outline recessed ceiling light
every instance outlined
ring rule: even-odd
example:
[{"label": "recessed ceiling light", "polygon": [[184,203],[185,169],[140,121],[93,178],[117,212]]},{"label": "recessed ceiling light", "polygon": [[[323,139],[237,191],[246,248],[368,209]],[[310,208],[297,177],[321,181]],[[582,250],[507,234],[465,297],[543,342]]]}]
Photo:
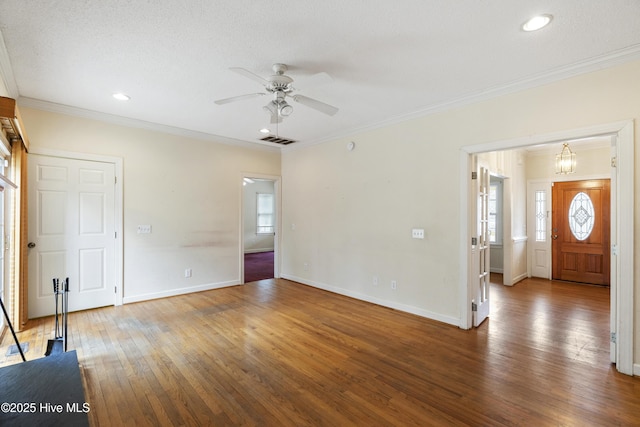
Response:
[{"label": "recessed ceiling light", "polygon": [[264,134],[266,134],[270,133],[270,130],[266,128],[262,128],[261,130],[260,128],[260,132]]},{"label": "recessed ceiling light", "polygon": [[127,95],[123,93],[114,93],[112,96],[116,99],[122,101],[126,101],[130,100],[130,96]]},{"label": "recessed ceiling light", "polygon": [[551,21],[553,17],[548,14],[541,15],[535,16],[530,19],[522,25],[522,30],[529,32],[538,30],[548,25]]}]

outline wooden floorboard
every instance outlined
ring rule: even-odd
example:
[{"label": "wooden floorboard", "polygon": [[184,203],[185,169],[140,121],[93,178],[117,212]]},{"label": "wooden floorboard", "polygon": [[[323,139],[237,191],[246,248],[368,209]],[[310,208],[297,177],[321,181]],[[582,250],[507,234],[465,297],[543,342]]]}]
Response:
[{"label": "wooden floorboard", "polygon": [[[90,407],[89,419],[93,426],[172,426],[176,425],[249,426],[407,426],[411,425],[536,426],[640,425],[640,379],[619,374],[609,360],[609,289],[529,278],[512,287],[492,284],[492,315],[478,329],[466,331],[449,325],[283,280],[271,279],[244,285],[158,300],[69,314],[69,348],[77,350]],[[18,337],[30,343],[27,359],[41,358],[54,326],[52,317],[32,320]],[[0,365],[20,363],[19,356],[5,356],[12,335],[6,333],[0,348]]]}]

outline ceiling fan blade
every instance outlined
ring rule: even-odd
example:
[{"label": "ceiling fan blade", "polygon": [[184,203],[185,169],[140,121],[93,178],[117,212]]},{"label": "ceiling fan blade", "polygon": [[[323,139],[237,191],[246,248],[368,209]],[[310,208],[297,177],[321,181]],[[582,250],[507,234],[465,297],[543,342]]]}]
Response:
[{"label": "ceiling fan blade", "polygon": [[269,84],[269,82],[263,78],[246,69],[238,67],[231,67],[230,70],[255,81],[259,83],[264,86],[270,85]]},{"label": "ceiling fan blade", "polygon": [[232,97],[218,100],[214,101],[215,104],[221,105],[246,99],[248,99],[259,96],[265,95],[265,93],[251,93],[253,94],[249,94]]},{"label": "ceiling fan blade", "polygon": [[297,102],[307,106],[328,115],[332,116],[336,114],[339,110],[338,108],[314,99],[301,95],[292,95],[291,97]]}]

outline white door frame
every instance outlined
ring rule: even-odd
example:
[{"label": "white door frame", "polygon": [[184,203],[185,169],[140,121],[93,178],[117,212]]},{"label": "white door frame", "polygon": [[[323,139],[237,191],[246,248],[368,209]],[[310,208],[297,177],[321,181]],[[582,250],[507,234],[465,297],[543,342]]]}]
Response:
[{"label": "white door frame", "polygon": [[115,234],[115,282],[116,289],[115,292],[114,305],[122,305],[124,292],[123,289],[123,254],[124,256],[123,246],[123,159],[118,157],[100,155],[65,151],[54,149],[31,147],[28,154],[33,154],[77,160],[93,161],[113,164],[115,168],[115,175],[116,179],[114,196]]},{"label": "white door frame", "polygon": [[240,192],[240,230],[239,239],[240,243],[239,248],[239,283],[244,285],[244,188],[243,186],[244,178],[253,178],[269,180],[274,182],[275,211],[276,219],[275,223],[274,246],[274,278],[280,278],[280,263],[281,233],[281,177],[279,176],[262,174],[258,173],[243,172],[239,180]]},{"label": "white door frame", "polygon": [[611,233],[611,243],[616,255],[612,255],[612,265],[615,269],[611,279],[611,302],[612,318],[616,319],[616,323],[611,325],[611,330],[616,333],[616,354],[612,356],[618,371],[628,375],[633,375],[634,323],[634,207],[634,124],[632,120],[628,120],[583,128],[467,146],[460,148],[460,240],[459,245],[460,285],[460,328],[469,329],[472,321],[471,310],[472,288],[468,281],[471,257],[470,244],[470,219],[468,214],[470,199],[469,178],[471,171],[471,155],[484,152],[498,151],[524,147],[538,144],[559,142],[570,139],[609,135],[614,136],[615,151],[617,160],[617,178],[612,190],[616,195],[615,215],[617,226]]}]

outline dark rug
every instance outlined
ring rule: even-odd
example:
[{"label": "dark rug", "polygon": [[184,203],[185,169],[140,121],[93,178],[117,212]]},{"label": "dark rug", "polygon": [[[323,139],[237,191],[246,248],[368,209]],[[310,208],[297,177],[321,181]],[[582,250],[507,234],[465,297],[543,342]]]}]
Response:
[{"label": "dark rug", "polygon": [[274,251],[267,252],[250,253],[244,254],[244,263],[245,283],[266,279],[274,278]]},{"label": "dark rug", "polygon": [[89,426],[87,414],[91,409],[85,398],[82,380],[76,352],[73,350],[62,354],[45,357],[0,368],[0,401],[2,405],[0,413],[0,426],[62,426],[66,427],[79,426]]}]

